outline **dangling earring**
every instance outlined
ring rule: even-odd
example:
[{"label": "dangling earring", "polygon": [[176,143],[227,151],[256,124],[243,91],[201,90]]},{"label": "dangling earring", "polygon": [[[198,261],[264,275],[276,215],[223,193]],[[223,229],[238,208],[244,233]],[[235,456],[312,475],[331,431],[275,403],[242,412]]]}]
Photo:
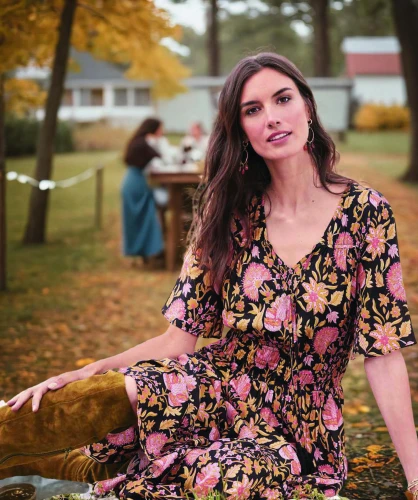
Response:
[{"label": "dangling earring", "polygon": [[[315,145],[313,144],[315,136],[314,133],[313,129],[311,127],[312,123],[312,119],[309,119],[308,122],[309,129],[308,134],[308,139],[303,148],[306,152],[310,146],[311,149],[315,149]],[[310,132],[312,132],[312,136],[311,140],[309,140],[309,136]]]},{"label": "dangling earring", "polygon": [[241,159],[239,170],[242,175],[246,174],[245,173],[248,169],[248,160],[249,156],[247,148],[249,142],[250,141],[247,140],[243,141],[243,142],[245,158],[243,162]]}]

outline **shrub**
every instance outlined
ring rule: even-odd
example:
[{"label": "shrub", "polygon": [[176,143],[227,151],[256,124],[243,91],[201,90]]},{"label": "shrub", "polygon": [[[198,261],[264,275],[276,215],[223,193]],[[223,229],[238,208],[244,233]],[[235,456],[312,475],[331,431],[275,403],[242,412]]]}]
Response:
[{"label": "shrub", "polygon": [[74,137],[75,149],[78,151],[105,150],[124,150],[128,141],[134,131],[123,128],[113,127],[105,122],[99,121],[99,122],[88,124],[77,124],[74,129]]},{"label": "shrub", "polygon": [[[5,123],[6,156],[10,157],[15,156],[33,155],[36,153],[38,138],[41,123],[34,118],[19,118],[15,116],[7,116]],[[59,153],[66,152],[70,152],[74,150],[71,125],[67,122],[58,122],[57,131],[55,141],[55,152]]]},{"label": "shrub", "polygon": [[407,107],[397,105],[387,106],[379,104],[363,104],[358,110],[354,118],[354,123],[357,130],[367,130],[371,131],[376,130],[408,130],[410,126],[410,113]]}]

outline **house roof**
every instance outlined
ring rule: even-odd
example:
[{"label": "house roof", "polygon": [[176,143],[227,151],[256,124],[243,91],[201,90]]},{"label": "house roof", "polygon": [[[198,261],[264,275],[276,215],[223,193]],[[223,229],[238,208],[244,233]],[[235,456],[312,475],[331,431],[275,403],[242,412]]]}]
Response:
[{"label": "house roof", "polygon": [[343,53],[348,54],[396,54],[400,52],[400,45],[398,39],[393,36],[389,36],[385,37],[345,37],[341,46]]},{"label": "house roof", "polygon": [[81,52],[71,49],[70,57],[79,67],[79,71],[67,71],[66,81],[69,82],[76,80],[101,80],[99,81],[108,80],[125,80],[124,73],[127,68],[120,65],[113,64],[102,60],[97,59],[87,52]]}]

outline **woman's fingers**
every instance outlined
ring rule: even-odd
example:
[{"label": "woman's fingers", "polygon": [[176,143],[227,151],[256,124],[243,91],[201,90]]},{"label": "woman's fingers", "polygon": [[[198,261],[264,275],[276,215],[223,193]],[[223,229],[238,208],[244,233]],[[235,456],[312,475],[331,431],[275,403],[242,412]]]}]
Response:
[{"label": "woman's fingers", "polygon": [[72,372],[67,372],[59,376],[51,378],[35,386],[25,390],[15,396],[7,402],[8,406],[14,411],[18,410],[32,397],[32,408],[35,413],[39,408],[43,395],[50,390],[57,390],[65,386],[69,383],[73,381],[79,380],[80,376],[78,371],[74,371]]},{"label": "woman's fingers", "polygon": [[14,412],[15,411],[19,410],[32,396],[32,392],[35,388],[30,388],[24,391],[23,391],[17,395],[11,400],[8,403],[8,404]]},{"label": "woman's fingers", "polygon": [[36,412],[39,408],[40,402],[43,396],[48,390],[48,389],[45,385],[44,387],[40,386],[36,391],[35,390],[32,396],[32,408],[33,412]]}]

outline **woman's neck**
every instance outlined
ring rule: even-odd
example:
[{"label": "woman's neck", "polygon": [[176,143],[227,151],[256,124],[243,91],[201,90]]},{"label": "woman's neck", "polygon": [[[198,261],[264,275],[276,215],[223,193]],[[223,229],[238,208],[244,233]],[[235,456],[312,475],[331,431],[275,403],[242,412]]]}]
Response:
[{"label": "woman's neck", "polygon": [[266,191],[270,197],[272,208],[279,208],[282,213],[292,215],[311,204],[312,199],[318,195],[318,187],[317,173],[309,154],[301,158],[295,159],[288,159],[279,163],[266,161],[271,177],[271,182]]}]

